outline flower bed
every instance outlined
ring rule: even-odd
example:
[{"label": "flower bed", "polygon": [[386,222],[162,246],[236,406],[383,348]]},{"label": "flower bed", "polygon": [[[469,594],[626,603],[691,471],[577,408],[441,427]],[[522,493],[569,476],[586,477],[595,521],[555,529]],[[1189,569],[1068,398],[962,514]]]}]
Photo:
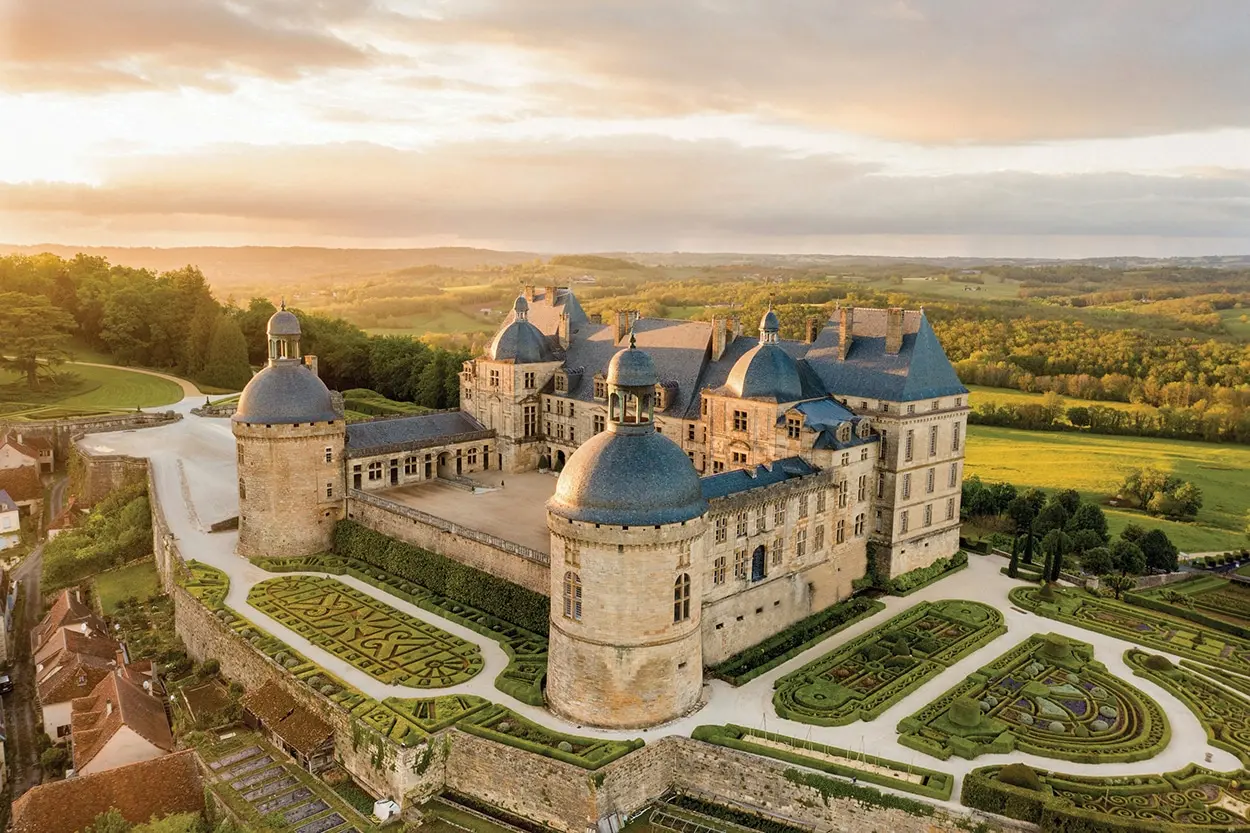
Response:
[{"label": "flower bed", "polygon": [[[1232,676],[1219,674],[1221,668],[1206,677],[1195,672],[1190,668],[1174,667],[1165,658],[1151,655],[1137,649],[1131,649],[1125,653],[1124,659],[1134,673],[1159,685],[1182,701],[1194,714],[1205,729],[1211,744],[1228,751],[1237,756],[1244,766],[1250,766],[1250,700],[1226,688],[1226,678],[1218,685],[1213,679]],[[1244,691],[1247,681],[1240,681]]]},{"label": "flower bed", "polygon": [[929,566],[915,569],[890,579],[890,594],[905,597],[922,589],[947,576],[967,568],[968,558],[966,551],[961,550],[948,558],[939,558]]},{"label": "flower bed", "polygon": [[960,800],[967,806],[1039,825],[1042,830],[1082,833],[1139,833],[1146,830],[1162,833],[1199,833],[1203,831],[1250,831],[1245,809],[1250,805],[1250,789],[1246,789],[1250,772],[1217,773],[1191,764],[1178,771],[1162,775],[1097,777],[1067,775],[1036,770],[1037,789],[1018,786],[999,780],[1004,768],[997,766],[979,768],[965,775]]},{"label": "flower bed", "polygon": [[899,743],[945,760],[952,755],[971,759],[986,753],[1000,754],[1015,750],[1082,763],[1127,762],[1151,758],[1164,749],[1170,738],[1170,728],[1162,709],[1149,697],[1110,674],[1102,664],[1092,661],[1092,646],[1055,634],[1035,635],[982,668],[898,725]]},{"label": "flower bed", "polygon": [[323,648],[384,683],[423,688],[447,687],[466,681],[481,671],[484,661],[479,646],[405,614],[336,580],[315,576],[287,576],[259,582],[248,593],[248,603]]},{"label": "flower bed", "polygon": [[457,723],[459,729],[474,735],[566,762],[590,770],[597,769],[644,745],[643,740],[620,741],[588,738],[559,733],[536,724],[501,706],[494,705],[469,715]]},{"label": "flower bed", "polygon": [[1250,587],[1214,575],[1202,575],[1173,584],[1130,592],[1124,595],[1124,601],[1133,605],[1170,614],[1190,621],[1244,638],[1250,638]]},{"label": "flower bed", "polygon": [[949,774],[816,743],[730,724],[723,726],[706,725],[697,727],[692,734],[695,739],[837,775],[941,800],[949,800],[953,786],[953,778]]},{"label": "flower bed", "polygon": [[967,601],[951,600],[939,602],[922,602],[893,617],[878,628],[813,661],[776,681],[773,701],[779,716],[817,725],[843,725],[859,720],[870,720],[955,661],[989,642],[1006,630],[1001,613],[988,605]]},{"label": "flower bed", "polygon": [[1053,588],[1054,601],[1046,601],[1039,598],[1039,588],[1018,587],[1008,594],[1012,603],[1037,614],[1125,640],[1132,643],[1206,663],[1212,663],[1241,674],[1250,675],[1250,640],[1214,631],[1191,622],[1096,596],[1080,590]]},{"label": "flower bed", "polygon": [[709,670],[712,675],[735,686],[739,686],[774,668],[845,628],[884,609],[885,605],[876,600],[858,596],[837,604],[806,618],[765,640],[732,656]]}]

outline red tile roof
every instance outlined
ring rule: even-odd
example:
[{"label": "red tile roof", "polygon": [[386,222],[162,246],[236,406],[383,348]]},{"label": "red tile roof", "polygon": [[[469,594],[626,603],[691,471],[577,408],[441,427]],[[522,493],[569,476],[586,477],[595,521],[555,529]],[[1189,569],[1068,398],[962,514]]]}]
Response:
[{"label": "red tile roof", "polygon": [[241,702],[244,707],[263,722],[268,729],[276,734],[293,748],[306,756],[332,736],[333,730],[330,725],[305,707],[297,703],[293,697],[275,682],[269,681],[259,688],[245,695]]},{"label": "red tile roof", "polygon": [[136,824],[175,813],[204,812],[204,787],[194,749],[184,751],[98,773],[36,786],[13,802],[11,828],[12,833],[75,833],[91,825],[97,815],[115,807],[128,821]]},{"label": "red tile roof", "polygon": [[39,653],[35,654],[37,694],[43,704],[66,702],[89,693],[101,679],[117,668],[116,655],[121,646],[113,640],[84,635],[64,626],[46,640]]},{"label": "red tile roof", "polygon": [[45,616],[31,632],[32,653],[38,654],[45,642],[62,627],[73,626],[82,631],[81,625],[85,623],[89,634],[103,636],[108,632],[104,622],[90,607],[83,603],[76,588],[62,590]]},{"label": "red tile roof", "polygon": [[37,466],[23,466],[18,468],[0,469],[0,489],[6,490],[14,501],[20,503],[43,499],[43,489]]},{"label": "red tile roof", "polygon": [[[28,438],[18,439],[19,435],[10,431],[0,442],[0,448],[7,446],[11,447],[21,454],[38,462],[38,453],[37,438]],[[42,446],[46,448],[50,448],[50,444],[43,440]]]},{"label": "red tile roof", "polygon": [[82,770],[124,725],[165,753],[173,750],[174,742],[163,703],[121,673],[112,673],[103,678],[88,696],[74,699],[72,703],[71,720],[74,769]]}]

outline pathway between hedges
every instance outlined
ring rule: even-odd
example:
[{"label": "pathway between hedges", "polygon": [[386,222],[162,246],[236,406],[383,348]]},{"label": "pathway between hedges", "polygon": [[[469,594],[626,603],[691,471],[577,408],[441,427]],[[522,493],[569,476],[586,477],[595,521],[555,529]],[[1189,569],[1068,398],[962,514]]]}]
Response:
[{"label": "pathway between hedges", "polygon": [[[493,681],[508,663],[500,643],[349,576],[331,577],[482,647],[485,669],[469,681],[448,688],[424,689],[384,684],[254,608],[247,601],[248,589],[264,579],[300,573],[269,573],[233,553],[237,532],[207,533],[209,524],[237,513],[235,454],[229,420],[190,416],[176,423],[137,431],[89,435],[82,443],[95,450],[150,458],[158,498],[184,558],[202,561],[226,572],[231,582],[226,604],[370,697],[418,697],[449,693],[475,694],[502,704],[543,725],[564,732],[615,739],[641,737],[649,741],[672,735],[688,736],[697,725],[732,723],[855,750],[952,773],[960,783],[964,774],[978,766],[1023,761],[1038,768],[1098,776],[1152,774],[1176,770],[1191,762],[1225,771],[1240,767],[1234,755],[1207,745],[1205,732],[1190,710],[1157,685],[1133,675],[1121,658],[1131,643],[1029,613],[1011,606],[1007,594],[1017,583],[1000,574],[1001,558],[971,555],[969,568],[904,598],[883,598],[887,608],[737,689],[717,679],[705,685],[703,708],[670,724],[642,731],[605,731],[581,726],[520,702],[494,688]],[[1168,715],[1173,737],[1164,752],[1150,760],[1121,764],[1080,764],[1021,753],[979,756],[974,762],[955,757],[943,762],[899,745],[895,724],[1036,632],[1058,632],[1093,645],[1096,657],[1112,673],[1156,700]],[[875,720],[838,727],[818,727],[779,718],[770,703],[775,680],[919,602],[948,598],[970,599],[992,605],[1003,612],[1008,632],[967,656],[895,704]],[[198,402],[188,398],[174,408],[186,412]],[[958,783],[947,807],[958,808]]]}]

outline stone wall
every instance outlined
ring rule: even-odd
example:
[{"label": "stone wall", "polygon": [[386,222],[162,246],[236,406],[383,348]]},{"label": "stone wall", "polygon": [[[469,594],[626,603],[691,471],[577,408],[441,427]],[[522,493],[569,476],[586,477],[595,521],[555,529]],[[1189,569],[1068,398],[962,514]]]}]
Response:
[{"label": "stone wall", "polygon": [[76,443],[72,447],[69,465],[71,491],[78,497],[77,506],[84,508],[92,506],[118,488],[148,479],[148,463],[146,459],[122,455],[101,455],[84,452]]},{"label": "stone wall", "polygon": [[28,437],[38,437],[47,440],[53,445],[57,461],[67,459],[76,438],[84,434],[118,431],[157,426],[180,420],[183,416],[172,411],[153,413],[139,411],[82,418],[35,421],[0,420],[0,436],[12,430]]},{"label": "stone wall", "polygon": [[347,517],[377,532],[415,545],[499,577],[544,595],[550,594],[548,558],[545,554],[445,520],[376,496],[354,490],[348,493]]}]

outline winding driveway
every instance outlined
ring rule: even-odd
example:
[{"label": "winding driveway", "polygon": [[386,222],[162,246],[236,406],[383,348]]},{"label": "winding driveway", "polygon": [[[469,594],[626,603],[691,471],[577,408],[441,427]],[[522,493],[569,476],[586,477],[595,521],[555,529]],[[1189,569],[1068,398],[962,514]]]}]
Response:
[{"label": "winding driveway", "polygon": [[[887,608],[738,689],[715,679],[704,686],[704,705],[694,713],[662,726],[641,731],[605,731],[572,724],[542,709],[524,704],[495,689],[492,682],[508,661],[499,643],[346,575],[335,578],[398,609],[481,646],[485,662],[484,671],[462,685],[430,691],[382,683],[263,614],[246,602],[252,585],[275,576],[233,553],[237,532],[208,533],[209,524],[237,514],[235,451],[229,420],[187,416],[184,420],[155,428],[87,436],[81,444],[99,453],[121,453],[150,458],[159,502],[185,559],[196,559],[222,570],[231,578],[226,604],[372,698],[417,697],[445,693],[472,693],[503,704],[534,721],[557,730],[598,737],[655,739],[672,735],[688,736],[697,725],[733,723],[952,772],[959,782],[968,771],[986,765],[1022,761],[1039,768],[1088,775],[1141,775],[1172,771],[1192,762],[1225,771],[1241,767],[1235,756],[1207,744],[1204,728],[1180,701],[1152,682],[1134,676],[1121,657],[1132,643],[1034,615],[1010,605],[1007,592],[1020,584],[1000,575],[998,558],[972,556],[967,570],[907,597],[883,599]],[[1101,765],[1073,763],[1018,752],[1005,755],[981,755],[974,762],[955,757],[943,762],[899,745],[895,724],[1036,632],[1058,632],[1093,645],[1096,657],[1115,675],[1157,700],[1173,725],[1171,741],[1163,753],[1143,762]],[[971,599],[992,605],[1003,612],[1008,632],[958,662],[898,702],[875,720],[838,727],[818,727],[779,718],[772,707],[773,681],[917,603],[949,598]],[[172,407],[185,413],[198,402],[199,393]],[[939,802],[952,809],[961,809],[957,802]]]}]

